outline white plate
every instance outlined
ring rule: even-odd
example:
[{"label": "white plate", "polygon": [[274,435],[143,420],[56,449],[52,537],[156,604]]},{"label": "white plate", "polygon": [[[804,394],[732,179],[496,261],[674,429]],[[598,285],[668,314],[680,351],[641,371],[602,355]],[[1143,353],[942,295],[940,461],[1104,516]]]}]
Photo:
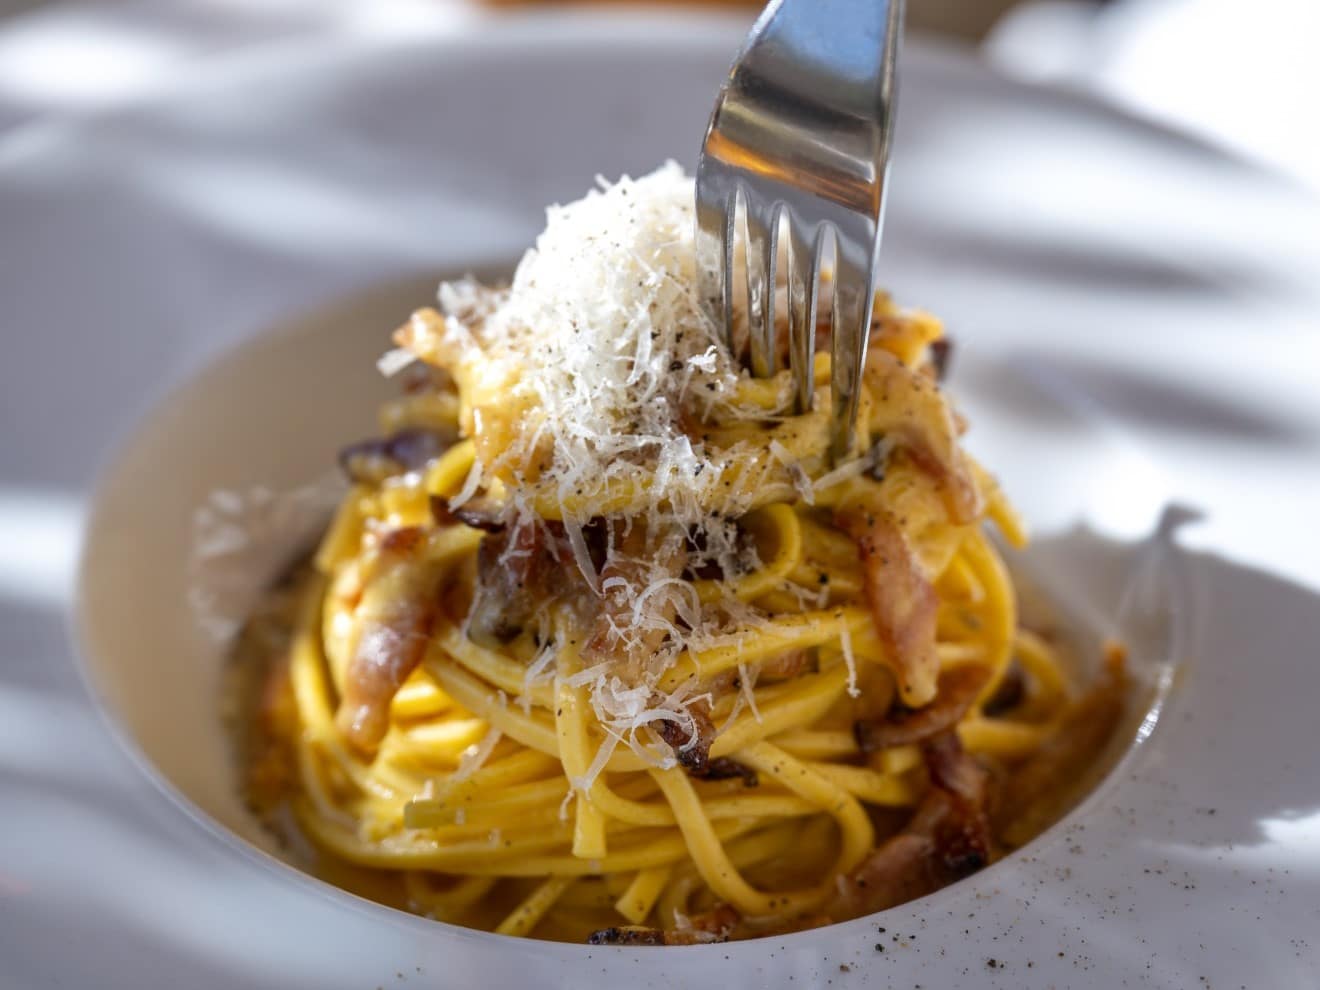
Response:
[{"label": "white plate", "polygon": [[[68,559],[95,465],[168,384],[182,381],[226,347],[382,282],[510,258],[536,231],[544,202],[577,195],[596,172],[642,171],[667,155],[690,160],[713,91],[739,35],[731,23],[671,17],[578,20],[556,31],[532,19],[480,36],[287,49],[229,66],[166,100],[110,115],[29,128],[0,144],[0,294],[7,310],[0,380],[0,800],[0,950],[6,986],[346,987],[563,985],[928,986],[1308,986],[1320,979],[1320,791],[1309,700],[1319,694],[1320,599],[1299,587],[1207,554],[1187,560],[1198,622],[1162,719],[1121,768],[1062,828],[971,880],[883,916],[777,941],[656,953],[517,943],[433,924],[360,902],[271,863],[160,788],[132,742],[121,749],[80,688],[62,620],[70,599]],[[959,57],[914,47],[909,51],[885,275],[899,295],[945,314],[960,342],[958,373],[981,454],[998,468],[1026,513],[1050,530],[1085,520],[1106,536],[1047,540],[1035,558],[1103,616],[1112,615],[1133,555],[1112,541],[1148,529],[1161,503],[1176,495],[1211,509],[1201,541],[1315,583],[1320,577],[1308,526],[1320,413],[1305,365],[1315,346],[1304,327],[1317,306],[1316,210],[1290,190],[1192,144],[1076,100],[1005,83]],[[291,392],[287,420],[251,426],[256,446],[307,430],[282,471],[319,463],[342,429]],[[199,443],[193,472],[163,475],[136,461],[144,504],[174,507],[152,521],[176,536],[192,481],[236,468]],[[122,544],[113,580],[159,590],[131,619],[141,634],[179,622],[184,575],[149,570]],[[365,354],[412,297],[378,297],[358,345]],[[181,702],[163,687],[196,657],[158,656],[157,713]],[[117,715],[144,735],[153,709],[140,683]],[[196,712],[198,738],[214,739],[214,724]],[[134,530],[95,529],[100,546]],[[344,397],[345,417],[367,392]]]}]

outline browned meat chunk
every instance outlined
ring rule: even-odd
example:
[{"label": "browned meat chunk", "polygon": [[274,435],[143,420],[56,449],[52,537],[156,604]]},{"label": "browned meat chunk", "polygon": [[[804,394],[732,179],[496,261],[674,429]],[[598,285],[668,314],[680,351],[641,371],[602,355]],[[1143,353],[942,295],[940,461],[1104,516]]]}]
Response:
[{"label": "browned meat chunk", "polygon": [[987,812],[989,774],[962,750],[954,734],[946,733],[923,744],[923,752],[932,786],[904,830],[881,844],[840,886],[840,892],[827,912],[832,918],[848,918],[885,909],[933,891],[967,875],[990,862],[992,847]]},{"label": "browned meat chunk", "polygon": [[981,500],[966,457],[958,446],[959,426],[956,416],[932,381],[904,365],[897,357],[877,347],[868,359],[865,374],[868,390],[882,398],[872,413],[872,428],[885,436],[888,441],[905,450],[917,465],[938,482],[952,522],[962,524],[971,523],[981,511]]},{"label": "browned meat chunk", "polygon": [[361,632],[347,669],[343,694],[336,717],[338,728],[354,746],[364,751],[372,751],[388,730],[389,706],[394,695],[422,658],[438,601],[434,569],[415,553],[425,538],[419,529],[405,529],[386,535],[377,551],[379,555],[357,609]]},{"label": "browned meat chunk", "polygon": [[948,671],[940,675],[936,698],[928,705],[916,710],[902,708],[883,719],[857,722],[854,727],[859,746],[866,752],[919,742],[954,728],[972,706],[989,678],[989,670],[978,666],[963,666]]},{"label": "browned meat chunk", "polygon": [[506,530],[490,533],[481,540],[477,557],[478,578],[467,631],[473,642],[492,649],[516,639],[532,620],[538,606],[545,601],[549,569],[553,566],[536,526],[531,523],[523,523]]},{"label": "browned meat chunk", "polygon": [[836,513],[836,522],[857,544],[862,565],[866,596],[879,635],[894,661],[900,689],[904,693],[933,674],[938,667],[935,645],[938,600],[934,589],[901,530],[889,513],[881,508],[855,505]]},{"label": "browned meat chunk", "polygon": [[441,454],[454,440],[454,436],[444,436],[434,431],[421,429],[406,429],[387,437],[368,440],[347,446],[339,452],[339,465],[350,482],[377,485],[389,478],[420,468]]},{"label": "browned meat chunk", "polygon": [[667,626],[675,620],[677,605],[672,596],[666,595],[652,602],[654,615],[644,627],[639,628],[635,607],[637,597],[649,585],[680,577],[687,560],[685,541],[677,534],[648,534],[643,525],[633,525],[618,536],[618,545],[599,573],[602,592],[592,633],[582,652],[589,661],[630,660],[637,664],[646,662],[661,649],[668,635]]},{"label": "browned meat chunk", "polygon": [[679,764],[694,776],[702,776],[708,771],[710,762],[709,750],[716,733],[714,724],[710,718],[707,706],[696,702],[686,708],[693,722],[690,726],[675,720],[662,721],[656,724],[657,731],[663,741],[671,747]]}]

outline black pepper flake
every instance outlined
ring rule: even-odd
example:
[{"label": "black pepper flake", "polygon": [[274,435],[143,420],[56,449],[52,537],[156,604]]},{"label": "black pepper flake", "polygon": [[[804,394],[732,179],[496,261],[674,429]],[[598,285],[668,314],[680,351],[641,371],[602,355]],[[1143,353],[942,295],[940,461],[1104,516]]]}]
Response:
[{"label": "black pepper flake", "polygon": [[874,947],[875,951],[883,953],[886,950],[883,944],[877,942]]},{"label": "black pepper flake", "polygon": [[987,967],[993,969],[998,968],[998,963],[996,959],[991,958],[986,961]]},{"label": "black pepper flake", "polygon": [[683,366],[683,362],[680,360],[672,360],[669,366],[669,372],[677,372],[682,370]]}]

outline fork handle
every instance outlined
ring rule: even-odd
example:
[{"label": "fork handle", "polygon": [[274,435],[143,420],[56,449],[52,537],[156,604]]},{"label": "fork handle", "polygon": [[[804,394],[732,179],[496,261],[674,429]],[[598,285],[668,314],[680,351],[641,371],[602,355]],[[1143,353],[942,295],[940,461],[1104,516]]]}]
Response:
[{"label": "fork handle", "polygon": [[[740,115],[748,114],[747,126],[761,128],[769,115],[787,131],[779,147],[801,149],[792,180],[806,190],[837,202],[841,206],[878,217],[881,205],[874,192],[888,162],[893,128],[897,62],[905,0],[771,0],[760,17],[738,59],[739,71],[729,80],[731,99],[724,100],[724,110],[735,110],[734,119],[725,118],[720,125],[736,142]],[[767,117],[757,112],[757,107],[766,107]]]}]

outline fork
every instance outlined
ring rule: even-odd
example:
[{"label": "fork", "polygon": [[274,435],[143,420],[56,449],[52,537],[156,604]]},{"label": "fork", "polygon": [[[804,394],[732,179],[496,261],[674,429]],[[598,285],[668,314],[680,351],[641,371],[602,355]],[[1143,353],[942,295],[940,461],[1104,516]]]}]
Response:
[{"label": "fork", "polygon": [[703,303],[733,349],[734,258],[739,207],[744,218],[748,331],[746,354],[752,374],[761,378],[778,372],[780,354],[775,314],[782,221],[787,234],[788,355],[796,413],[813,407],[815,337],[823,258],[833,241],[831,328],[831,456],[837,463],[852,453],[861,379],[869,333],[895,103],[895,78],[904,0],[772,0],[757,20],[717,97],[696,171],[696,236],[699,288]]}]

